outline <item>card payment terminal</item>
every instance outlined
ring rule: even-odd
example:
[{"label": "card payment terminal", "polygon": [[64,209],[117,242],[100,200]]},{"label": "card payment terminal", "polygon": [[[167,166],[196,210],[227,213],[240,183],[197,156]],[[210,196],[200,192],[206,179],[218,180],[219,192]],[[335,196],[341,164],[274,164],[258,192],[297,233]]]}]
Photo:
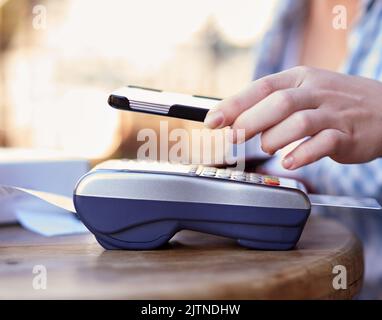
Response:
[{"label": "card payment terminal", "polygon": [[[313,205],[323,204],[322,200],[308,195],[303,185],[295,180],[239,171],[194,165],[179,165],[167,163],[124,160],[109,160],[97,166],[80,180],[74,192],[74,203],[77,214],[103,247],[109,249],[153,249],[161,246],[169,241],[175,233],[183,229],[193,230],[236,239],[240,245],[253,249],[276,250],[286,250],[294,248],[300,237]],[[375,200],[366,198],[357,202],[354,206],[369,209],[382,209]],[[352,203],[343,198],[339,206],[353,206]]]}]

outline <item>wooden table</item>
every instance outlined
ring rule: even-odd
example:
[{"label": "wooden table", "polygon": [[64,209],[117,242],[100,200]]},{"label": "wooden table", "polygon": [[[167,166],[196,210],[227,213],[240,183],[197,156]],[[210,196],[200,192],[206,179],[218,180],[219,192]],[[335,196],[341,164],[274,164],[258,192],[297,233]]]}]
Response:
[{"label": "wooden table", "polygon": [[[231,240],[183,230],[165,248],[154,251],[104,251],[91,235],[71,236],[47,238],[32,233],[17,226],[0,227],[0,298],[52,298],[129,299],[161,298],[220,299],[254,299],[351,298],[359,291],[362,284],[363,268],[363,259],[361,243],[346,229],[333,221],[311,218],[308,223],[296,250],[280,252],[262,251],[254,251],[242,248]],[[337,290],[333,288],[332,281],[335,276],[332,272],[334,265],[344,265],[347,270],[347,290]],[[34,265],[43,265],[47,272],[47,288],[37,290],[32,287],[33,277],[37,276],[32,272]]]}]

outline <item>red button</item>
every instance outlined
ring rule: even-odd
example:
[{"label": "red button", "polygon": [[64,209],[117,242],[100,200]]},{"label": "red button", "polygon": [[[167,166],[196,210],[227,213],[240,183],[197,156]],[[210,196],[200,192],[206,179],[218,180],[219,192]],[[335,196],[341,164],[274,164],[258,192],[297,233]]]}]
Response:
[{"label": "red button", "polygon": [[265,177],[264,182],[265,184],[270,185],[276,185],[274,186],[280,185],[279,179],[275,177]]}]

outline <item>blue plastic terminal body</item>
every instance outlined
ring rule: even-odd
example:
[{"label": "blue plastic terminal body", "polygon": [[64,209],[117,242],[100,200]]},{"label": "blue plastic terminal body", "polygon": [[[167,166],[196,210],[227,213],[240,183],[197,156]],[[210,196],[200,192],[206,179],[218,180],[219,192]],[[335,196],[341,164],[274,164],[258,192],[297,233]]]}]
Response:
[{"label": "blue plastic terminal body", "polygon": [[78,195],[74,194],[74,202],[78,215],[87,227],[95,236],[98,242],[106,249],[119,249],[142,250],[155,249],[165,244],[173,237],[175,233],[183,229],[193,230],[236,239],[240,245],[251,249],[270,250],[289,250],[295,247],[300,237],[310,212],[310,209],[273,208],[215,204],[127,199]]}]

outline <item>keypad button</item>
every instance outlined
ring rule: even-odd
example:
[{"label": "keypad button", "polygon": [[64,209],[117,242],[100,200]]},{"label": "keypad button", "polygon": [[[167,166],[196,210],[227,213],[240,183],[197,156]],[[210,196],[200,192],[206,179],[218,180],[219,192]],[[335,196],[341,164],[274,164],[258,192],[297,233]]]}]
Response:
[{"label": "keypad button", "polygon": [[246,173],[242,171],[233,171],[231,175],[231,179],[235,180],[242,181],[246,180]]},{"label": "keypad button", "polygon": [[254,182],[259,182],[259,183],[263,181],[262,176],[258,174],[254,173],[250,173],[249,176],[250,180]]},{"label": "keypad button", "polygon": [[269,181],[267,182],[264,183],[268,185],[279,186],[280,184],[280,183],[275,181]]},{"label": "keypad button", "polygon": [[231,170],[227,169],[218,169],[216,173],[216,177],[221,178],[229,178],[231,175]]},{"label": "keypad button", "polygon": [[192,165],[194,166],[190,166],[192,167],[190,168],[188,173],[192,175],[196,174],[198,170],[199,166],[197,165]]},{"label": "keypad button", "polygon": [[277,177],[269,176],[265,176],[264,179],[264,183],[268,185],[273,185],[277,186],[280,185],[280,182],[278,178]]},{"label": "keypad button", "polygon": [[262,179],[261,175],[260,175],[253,173],[249,173],[247,176],[247,180],[248,182],[257,183],[262,183]]},{"label": "keypad button", "polygon": [[199,174],[206,177],[214,177],[222,179],[229,179],[237,181],[243,181],[251,183],[262,184],[273,186],[279,186],[280,182],[278,177],[271,176],[258,174],[252,172],[248,173],[243,171],[238,170],[234,170],[227,168],[206,167],[198,166],[194,166],[189,170],[190,174]]},{"label": "keypad button", "polygon": [[211,167],[205,167],[202,172],[203,177],[204,176],[208,176],[210,177],[215,176],[216,172],[217,172],[217,168]]},{"label": "keypad button", "polygon": [[243,181],[245,180],[245,176],[236,176],[231,178],[234,180],[241,181]]}]

